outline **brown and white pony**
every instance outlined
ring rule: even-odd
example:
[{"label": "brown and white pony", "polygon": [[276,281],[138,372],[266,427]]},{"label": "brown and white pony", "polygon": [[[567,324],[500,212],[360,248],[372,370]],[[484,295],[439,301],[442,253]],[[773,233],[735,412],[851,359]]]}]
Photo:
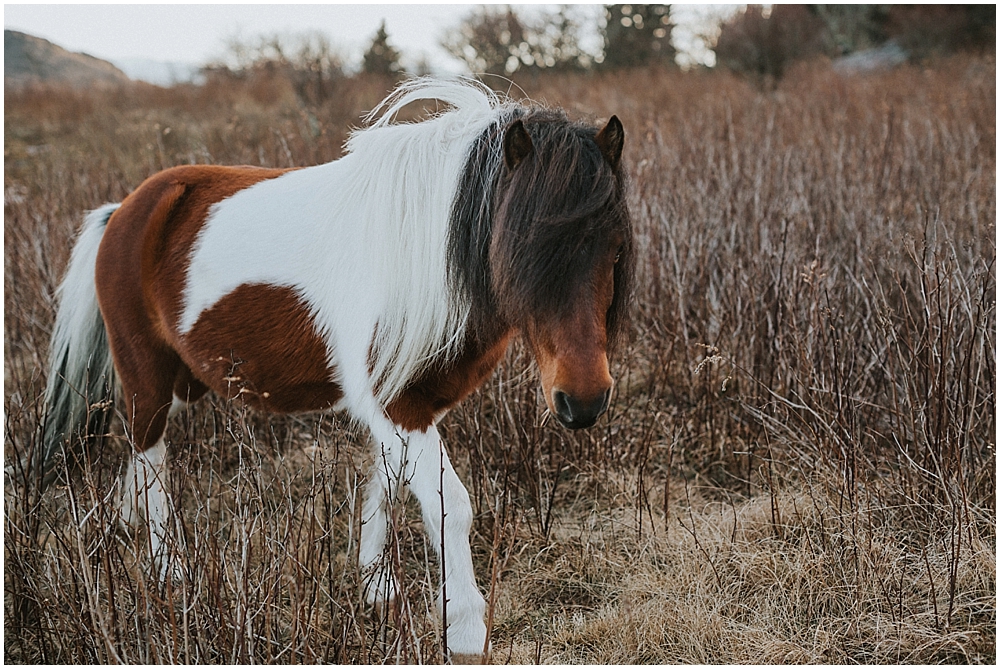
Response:
[{"label": "brown and white pony", "polygon": [[[48,413],[42,469],[49,469],[70,440],[101,423],[100,408],[110,411],[112,377],[120,380],[133,456],[123,482],[122,515],[127,522],[148,521],[154,557],[164,574],[170,553],[164,549],[170,505],[166,491],[166,423],[173,411],[210,390],[274,413],[343,409],[370,428],[376,455],[364,501],[360,559],[371,602],[390,600],[396,589],[381,561],[388,527],[387,506],[405,484],[419,500],[431,546],[443,547],[441,580],[447,584],[447,638],[450,652],[475,655],[487,647],[484,600],[475,582],[469,544],[472,515],[468,494],[453,469],[435,427],[446,411],[479,386],[494,369],[514,334],[524,334],[539,364],[545,401],[560,423],[569,428],[591,427],[608,406],[612,385],[607,356],[625,327],[633,263],[633,244],[621,160],[624,132],[616,116],[602,129],[569,121],[563,112],[517,105],[472,82],[425,79],[404,83],[370,115],[379,119],[350,137],[345,157],[327,164],[294,170],[209,166],[174,167],[149,178],[118,205],[108,205],[88,214],[62,285],[46,394]],[[418,124],[393,124],[396,113],[410,102],[435,99],[451,108]]]}]

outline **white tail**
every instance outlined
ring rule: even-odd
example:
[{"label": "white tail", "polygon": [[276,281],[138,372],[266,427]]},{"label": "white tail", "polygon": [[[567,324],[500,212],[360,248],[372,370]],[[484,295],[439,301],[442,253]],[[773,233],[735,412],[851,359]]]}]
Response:
[{"label": "white tail", "polygon": [[77,454],[81,444],[104,433],[111,414],[114,371],[104,323],[97,300],[95,280],[96,256],[107,222],[119,204],[108,204],[88,214],[72,252],[67,272],[57,291],[58,307],[51,341],[50,366],[44,398],[46,415],[42,450],[35,454],[35,471],[47,485],[55,477],[57,470],[55,466],[60,454]]}]

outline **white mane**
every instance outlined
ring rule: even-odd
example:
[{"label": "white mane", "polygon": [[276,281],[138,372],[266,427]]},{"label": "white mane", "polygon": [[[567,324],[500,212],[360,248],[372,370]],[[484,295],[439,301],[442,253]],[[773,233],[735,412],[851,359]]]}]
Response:
[{"label": "white mane", "polygon": [[[380,116],[369,128],[354,132],[346,144],[349,153],[364,164],[357,172],[359,192],[365,192],[363,207],[366,233],[379,265],[373,274],[385,282],[380,292],[387,298],[381,307],[372,359],[372,375],[379,400],[387,404],[434,359],[450,357],[463,342],[469,307],[449,290],[447,282],[447,246],[450,216],[459,180],[473,142],[507,107],[492,91],[472,80],[417,79],[404,83],[365,118],[369,121]],[[437,99],[453,108],[419,123],[393,124],[395,116],[406,104]]]}]

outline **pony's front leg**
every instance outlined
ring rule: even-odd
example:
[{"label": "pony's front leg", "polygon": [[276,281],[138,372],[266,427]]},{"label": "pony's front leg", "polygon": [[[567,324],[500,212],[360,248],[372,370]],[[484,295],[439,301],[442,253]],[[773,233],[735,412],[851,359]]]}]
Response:
[{"label": "pony's front leg", "polygon": [[451,653],[461,655],[482,655],[487,649],[487,630],[484,622],[486,603],[477,586],[472,560],[469,538],[473,517],[469,495],[453,468],[436,429],[431,426],[427,433],[424,445],[419,454],[414,453],[413,473],[409,481],[409,488],[420,501],[425,530],[442,563],[438,605],[447,632],[447,646]]},{"label": "pony's front leg", "polygon": [[[435,426],[430,426],[425,432],[410,432],[394,429],[376,434],[376,464],[382,461],[383,473],[402,473],[402,479],[420,503],[426,533],[442,564],[438,606],[446,631],[448,648],[451,653],[462,655],[481,655],[486,647],[487,632],[484,620],[486,603],[476,584],[469,541],[469,535],[472,523],[472,509],[468,494],[453,468]],[[383,519],[372,530],[372,535],[387,528]],[[366,547],[363,533],[362,548]]]}]

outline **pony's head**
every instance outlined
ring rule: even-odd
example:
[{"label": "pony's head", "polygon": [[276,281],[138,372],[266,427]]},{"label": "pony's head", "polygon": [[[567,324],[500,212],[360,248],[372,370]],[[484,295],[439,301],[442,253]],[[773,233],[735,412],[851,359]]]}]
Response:
[{"label": "pony's head", "polygon": [[[479,151],[480,157],[499,154],[492,169],[494,188],[481,203],[465,202],[490,221],[488,237],[480,225],[468,235],[452,239],[452,259],[458,246],[483,259],[478,273],[467,273],[461,282],[472,293],[473,309],[488,305],[504,323],[520,329],[526,336],[540,369],[546,405],[565,427],[589,428],[608,407],[613,383],[609,370],[609,356],[625,332],[634,263],[634,244],[625,197],[625,177],[620,163],[625,132],[616,116],[601,129],[569,121],[560,111],[535,110],[510,116],[481,138],[480,145],[492,144],[493,152]],[[458,214],[466,197],[460,195],[455,208]],[[470,167],[478,152],[474,148]]]}]

